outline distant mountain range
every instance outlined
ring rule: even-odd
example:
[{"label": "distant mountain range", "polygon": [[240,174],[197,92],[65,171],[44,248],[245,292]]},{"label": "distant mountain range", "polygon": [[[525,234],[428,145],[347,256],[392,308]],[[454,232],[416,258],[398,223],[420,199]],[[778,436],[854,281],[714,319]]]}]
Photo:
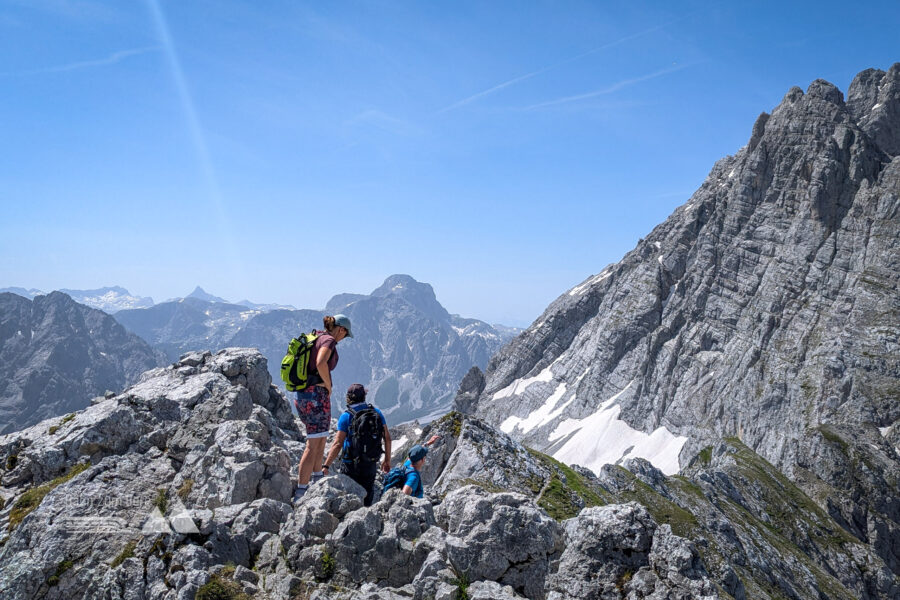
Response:
[{"label": "distant mountain range", "polygon": [[0,434],[24,428],[47,418],[82,409],[88,406],[91,398],[132,383],[144,371],[164,363],[163,357],[137,336],[129,333],[109,315],[78,303],[64,293],[54,292],[48,295],[38,295],[31,299],[11,293],[0,293]]},{"label": "distant mountain range", "polygon": [[[405,275],[393,275],[369,295],[344,293],[334,296],[323,310],[300,310],[275,304],[231,303],[198,287],[186,297],[155,304],[150,298],[139,298],[120,287],[59,291],[44,295],[35,289],[9,288],[7,307],[34,301],[37,307],[69,301],[68,311],[101,310],[110,314],[134,336],[103,343],[101,350],[87,352],[93,358],[122,363],[120,370],[95,366],[85,357],[77,364],[87,374],[84,382],[73,372],[54,378],[51,372],[44,382],[45,366],[41,359],[59,345],[73,344],[79,348],[100,344],[82,340],[83,327],[62,331],[52,324],[54,335],[28,346],[12,345],[7,350],[12,379],[32,382],[28,392],[19,393],[14,382],[3,397],[8,411],[3,414],[10,427],[17,428],[82,406],[93,395],[127,384],[132,373],[127,358],[105,359],[107,355],[118,356],[128,348],[141,370],[163,361],[174,362],[187,352],[236,346],[258,347],[267,358],[273,381],[280,386],[279,368],[289,340],[301,332],[322,327],[322,316],[342,312],[351,317],[355,336],[339,345],[340,364],[334,375],[336,395],[335,412],[341,410],[343,390],[355,381],[367,385],[371,397],[396,423],[416,419],[426,420],[449,409],[460,378],[473,366],[485,368],[490,357],[521,330],[452,315],[437,301],[432,287]],[[17,322],[15,331],[33,329]],[[44,396],[54,391],[52,400]]]},{"label": "distant mountain range", "polygon": [[[126,289],[120,286],[114,286],[88,290],[58,289],[79,303],[112,314],[122,310],[148,308],[156,305],[152,297],[141,297],[133,295]],[[235,304],[262,311],[282,309],[296,310],[294,306],[271,303],[255,303],[245,299],[240,301]],[[197,299],[209,302],[229,303],[226,299],[207,293],[202,287],[198,286],[184,298]],[[12,293],[27,298],[32,299],[39,295],[46,295],[46,292],[34,288],[28,289],[20,287],[0,288],[0,293]],[[173,298],[165,302],[177,301],[182,298]]]},{"label": "distant mountain range", "polygon": [[[273,381],[280,383],[279,368],[289,340],[301,332],[322,327],[322,316],[342,312],[351,317],[355,338],[342,342],[338,348],[340,363],[334,374],[335,388],[339,392],[355,381],[365,384],[374,400],[397,422],[419,418],[424,420],[449,408],[459,380],[473,366],[485,367],[491,355],[520,331],[515,328],[490,325],[481,321],[449,314],[437,300],[431,286],[406,275],[393,275],[371,294],[340,294],[333,297],[324,310],[266,309],[264,305],[247,306],[203,299],[211,296],[199,288],[186,298],[158,304],[148,308],[118,311],[114,317],[129,330],[143,338],[173,361],[188,351],[236,346],[258,347],[267,358]],[[334,408],[340,410],[340,400]]]},{"label": "distant mountain range", "polygon": [[[154,305],[153,299],[149,297],[141,297],[132,295],[127,289],[117,286],[87,290],[80,290],[64,289],[56,290],[66,294],[79,303],[112,314],[123,309],[146,308]],[[37,289],[27,289],[18,287],[0,288],[0,293],[7,292],[31,299],[47,293]]]}]

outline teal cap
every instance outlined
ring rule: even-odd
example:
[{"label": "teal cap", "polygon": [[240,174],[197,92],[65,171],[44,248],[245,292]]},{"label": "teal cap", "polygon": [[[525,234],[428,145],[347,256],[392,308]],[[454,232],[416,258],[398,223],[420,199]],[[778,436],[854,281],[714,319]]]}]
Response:
[{"label": "teal cap", "polygon": [[428,450],[426,447],[417,444],[411,448],[408,455],[411,463],[414,463],[426,457]]},{"label": "teal cap", "polygon": [[341,314],[337,314],[339,315],[334,315],[335,325],[344,327],[347,331],[347,335],[352,338],[353,336],[351,329],[351,322],[348,316]]}]

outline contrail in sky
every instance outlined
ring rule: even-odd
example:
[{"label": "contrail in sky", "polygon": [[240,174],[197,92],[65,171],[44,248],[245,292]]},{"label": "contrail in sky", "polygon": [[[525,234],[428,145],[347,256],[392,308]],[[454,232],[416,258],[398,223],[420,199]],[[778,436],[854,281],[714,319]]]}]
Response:
[{"label": "contrail in sky", "polygon": [[243,268],[227,215],[224,208],[222,194],[211,158],[208,145],[199,120],[193,99],[188,86],[171,36],[163,13],[157,0],[147,0],[166,59],[171,73],[202,173],[209,197],[213,202],[221,235],[224,239],[233,259],[238,267]]},{"label": "contrail in sky", "polygon": [[567,103],[604,95],[610,94],[636,83],[649,80],[663,75],[681,70],[690,66],[686,64],[664,69],[641,76],[622,80],[600,89],[580,94],[563,97],[525,107],[523,110],[528,110]]},{"label": "contrail in sky", "polygon": [[47,67],[28,70],[2,73],[4,75],[24,75],[65,72],[114,65],[129,57],[143,54],[160,50],[159,46],[152,46],[121,50],[101,59],[88,60]]},{"label": "contrail in sky", "polygon": [[590,55],[657,31],[685,18],[690,15],[686,15],[667,22],[596,47],[529,73],[516,77],[458,101],[437,111],[437,114],[445,113],[468,104],[474,101],[516,84]]}]

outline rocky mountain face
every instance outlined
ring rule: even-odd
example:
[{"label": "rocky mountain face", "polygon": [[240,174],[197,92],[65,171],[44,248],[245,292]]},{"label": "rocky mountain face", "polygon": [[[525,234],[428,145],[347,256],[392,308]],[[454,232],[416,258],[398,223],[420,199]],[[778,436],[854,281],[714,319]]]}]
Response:
[{"label": "rocky mountain face", "polygon": [[254,349],[229,349],[216,353],[190,353],[174,365],[146,372],[136,385],[65,420],[57,418],[0,439],[0,596],[6,599],[89,598],[165,600],[207,598],[290,600],[297,598],[386,600],[439,598],[572,600],[586,598],[672,599],[677,598],[894,598],[900,590],[900,583],[871,548],[847,533],[794,484],[737,439],[728,439],[700,456],[678,476],[668,477],[640,458],[602,469],[598,475],[531,450],[479,419],[452,413],[423,427],[412,442],[439,435],[422,472],[428,496],[418,500],[392,490],[371,507],[362,507],[363,489],[341,474],[318,481],[296,506],[289,505],[294,467],[305,443],[284,395],[272,385],[263,356]]},{"label": "rocky mountain face", "polygon": [[189,297],[161,303],[147,309],[125,310],[116,313],[115,318],[131,332],[136,334],[164,353],[169,361],[175,361],[183,354],[198,348],[218,350],[229,345],[232,337],[254,317],[263,312],[240,305]]},{"label": "rocky mountain face", "polygon": [[0,293],[0,432],[8,432],[26,427],[52,416],[65,414],[87,407],[91,398],[111,390],[117,390],[134,381],[142,372],[161,363],[162,358],[137,336],[130,334],[109,315],[80,304],[60,291],[45,296],[39,295],[32,300],[10,293]]},{"label": "rocky mountain face", "polygon": [[[392,422],[429,418],[449,409],[458,382],[472,365],[484,367],[491,355],[519,331],[511,328],[498,329],[481,321],[450,315],[437,300],[431,286],[404,275],[393,275],[370,295],[340,294],[330,299],[324,311],[283,309],[267,311],[236,305],[189,298],[160,304],[146,310],[122,311],[115,316],[127,328],[147,340],[174,361],[186,352],[199,348],[216,350],[230,346],[257,347],[266,355],[273,380],[280,384],[279,367],[290,339],[302,332],[322,327],[323,315],[345,313],[351,318],[355,337],[341,342],[338,348],[340,363],[333,376],[336,390],[345,390],[352,382],[364,383],[371,396]],[[342,409],[340,399],[333,408],[337,413]]]},{"label": "rocky mountain face", "polygon": [[[59,289],[59,291],[68,295],[78,303],[112,314],[120,310],[151,307],[154,303],[151,297],[141,297],[133,295],[126,289],[118,286],[86,290]],[[12,288],[3,288],[0,293],[9,292],[31,299],[46,293],[36,289]]]},{"label": "rocky mountain face", "polygon": [[499,331],[486,323],[449,314],[437,300],[431,286],[404,275],[393,275],[367,297],[342,296],[332,299],[328,306],[330,314],[341,312],[351,317],[355,339],[339,346],[342,364],[334,373],[339,383],[366,382],[371,396],[392,422],[398,422],[416,419],[427,420],[448,411],[459,381],[473,365],[486,365],[491,355],[512,337],[509,331]]},{"label": "rocky mountain face", "polygon": [[[724,437],[732,436],[783,471],[789,477],[778,485],[796,485],[814,500],[808,511],[821,512],[840,525],[834,539],[848,535],[871,546],[894,574],[900,573],[900,401],[900,63],[886,71],[868,69],[854,79],[846,97],[827,81],[815,80],[805,92],[793,87],[775,109],[758,117],[746,147],[717,163],[699,190],[622,259],[559,297],[530,328],[492,358],[485,374],[470,374],[459,393],[461,405],[516,438],[563,461],[584,465],[600,475],[607,465],[644,457],[670,476],[711,452],[717,457]],[[742,449],[721,456],[740,457]],[[755,478],[752,468],[743,477]]]}]

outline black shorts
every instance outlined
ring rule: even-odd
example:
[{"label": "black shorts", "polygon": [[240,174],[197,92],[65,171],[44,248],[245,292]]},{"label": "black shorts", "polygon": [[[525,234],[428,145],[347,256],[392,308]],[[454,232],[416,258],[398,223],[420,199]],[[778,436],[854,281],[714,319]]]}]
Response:
[{"label": "black shorts", "polygon": [[365,462],[361,461],[355,464],[341,461],[340,472],[348,476],[364,488],[366,492],[364,502],[364,506],[371,506],[374,496],[374,484],[378,466],[377,462]]}]

